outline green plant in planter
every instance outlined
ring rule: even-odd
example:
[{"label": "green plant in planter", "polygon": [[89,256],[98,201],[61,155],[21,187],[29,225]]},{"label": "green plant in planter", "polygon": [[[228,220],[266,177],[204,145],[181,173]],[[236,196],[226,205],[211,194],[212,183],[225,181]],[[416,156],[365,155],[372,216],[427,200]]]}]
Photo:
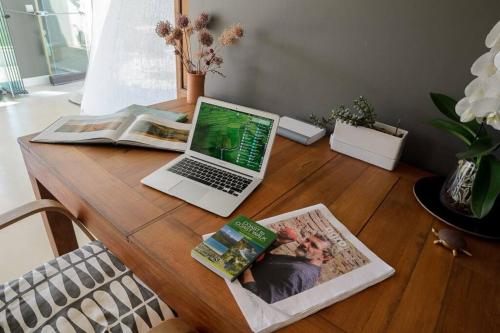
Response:
[{"label": "green plant in planter", "polygon": [[[484,113],[486,105],[477,103],[482,101],[481,100],[471,103],[467,102],[468,96],[458,103],[452,98],[443,94],[431,93],[431,98],[434,103],[441,113],[447,117],[446,119],[434,119],[430,121],[432,125],[440,129],[453,135],[465,143],[468,149],[456,155],[459,160],[468,160],[476,164],[477,170],[472,187],[472,193],[470,205],[474,217],[478,218],[482,218],[489,213],[500,193],[500,162],[493,154],[500,146],[500,142],[494,143],[485,126],[489,123],[496,129],[496,124],[491,123],[491,119],[497,116],[500,110]],[[465,102],[470,104],[464,108]],[[476,103],[475,107],[472,105]]]},{"label": "green plant in planter", "polygon": [[339,120],[356,127],[361,126],[369,128],[373,128],[376,120],[376,115],[374,111],[374,107],[361,95],[359,98],[354,100],[353,103],[355,111],[353,111],[344,105],[341,105],[331,111],[328,117],[322,117],[320,118],[314,115],[310,115],[311,122],[319,127],[326,128],[336,121]]},{"label": "green plant in planter", "polygon": [[394,131],[390,131],[380,126],[376,126],[376,115],[374,107],[371,105],[365,97],[361,96],[353,101],[353,111],[344,105],[341,105],[331,111],[328,117],[318,117],[312,114],[310,116],[312,123],[317,126],[329,130],[331,129],[331,125],[338,120],[352,126],[357,127],[359,126],[368,128],[389,134],[394,136],[401,137],[404,135],[398,132],[400,123],[398,119],[398,123]]}]

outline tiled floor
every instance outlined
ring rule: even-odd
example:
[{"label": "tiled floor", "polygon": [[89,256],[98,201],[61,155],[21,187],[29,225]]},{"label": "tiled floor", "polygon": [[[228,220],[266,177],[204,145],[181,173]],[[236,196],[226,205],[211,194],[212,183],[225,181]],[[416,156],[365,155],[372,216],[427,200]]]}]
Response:
[{"label": "tiled floor", "polygon": [[[34,199],[34,197],[21,154],[16,141],[17,137],[36,132],[41,130],[61,116],[79,113],[79,107],[69,102],[68,99],[82,87],[82,82],[58,86],[42,86],[29,88],[30,95],[14,99],[0,101],[0,214]],[[34,216],[0,231],[0,284],[18,276],[53,257],[40,216]],[[80,243],[87,241],[85,236],[77,231],[77,235]]]}]

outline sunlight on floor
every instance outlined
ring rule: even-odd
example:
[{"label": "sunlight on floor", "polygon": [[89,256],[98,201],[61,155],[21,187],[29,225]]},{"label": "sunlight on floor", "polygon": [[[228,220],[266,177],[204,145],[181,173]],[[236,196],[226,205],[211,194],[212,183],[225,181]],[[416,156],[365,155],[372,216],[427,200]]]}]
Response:
[{"label": "sunlight on floor", "polygon": [[0,101],[0,108],[3,107],[14,105],[20,103],[16,101]]},{"label": "sunlight on floor", "polygon": [[66,94],[68,94],[68,92],[60,91],[39,91],[29,94],[33,97],[34,96],[46,97],[55,96]]}]

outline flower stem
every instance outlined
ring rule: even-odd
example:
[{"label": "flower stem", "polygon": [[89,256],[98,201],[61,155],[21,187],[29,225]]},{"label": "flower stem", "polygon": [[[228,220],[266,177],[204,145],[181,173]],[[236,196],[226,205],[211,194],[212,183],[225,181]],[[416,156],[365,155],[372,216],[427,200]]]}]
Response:
[{"label": "flower stem", "polygon": [[191,47],[189,41],[189,36],[187,36],[187,33],[185,28],[183,28],[183,37],[185,44],[182,48],[184,49],[185,46],[186,50],[186,54],[187,53],[186,57],[187,59],[187,63],[189,68],[188,72],[191,72],[192,63],[191,52]]},{"label": "flower stem", "polygon": [[484,121],[485,123],[484,119],[481,123],[479,128],[476,134],[476,139],[479,138],[480,135],[484,127]]}]

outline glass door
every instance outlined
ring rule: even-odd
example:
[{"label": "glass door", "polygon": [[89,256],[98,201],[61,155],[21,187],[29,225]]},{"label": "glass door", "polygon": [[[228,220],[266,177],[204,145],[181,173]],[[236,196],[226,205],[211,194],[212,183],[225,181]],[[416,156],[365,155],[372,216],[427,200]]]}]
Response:
[{"label": "glass door", "polygon": [[19,69],[15,52],[10,33],[6,20],[10,16],[5,13],[1,1],[0,4],[0,100],[3,100],[3,93],[7,91],[13,96],[27,93],[24,86]]},{"label": "glass door", "polygon": [[91,12],[90,0],[38,0],[35,2],[36,10],[36,15],[39,20],[44,49],[47,60],[51,82],[53,84],[61,84],[73,81],[84,79],[88,64],[88,52],[87,48],[90,28]]}]

